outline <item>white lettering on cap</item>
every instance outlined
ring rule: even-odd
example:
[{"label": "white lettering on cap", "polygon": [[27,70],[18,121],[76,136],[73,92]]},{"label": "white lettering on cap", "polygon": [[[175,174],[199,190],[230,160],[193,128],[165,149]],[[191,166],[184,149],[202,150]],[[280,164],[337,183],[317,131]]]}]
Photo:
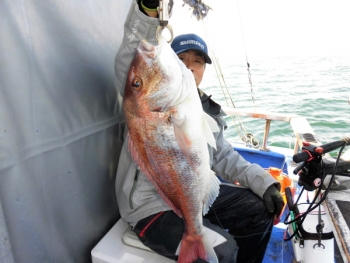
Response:
[{"label": "white lettering on cap", "polygon": [[181,40],[180,45],[193,44],[198,46],[202,49],[204,50],[204,45],[199,42],[195,40],[185,40],[187,41],[182,41]]}]

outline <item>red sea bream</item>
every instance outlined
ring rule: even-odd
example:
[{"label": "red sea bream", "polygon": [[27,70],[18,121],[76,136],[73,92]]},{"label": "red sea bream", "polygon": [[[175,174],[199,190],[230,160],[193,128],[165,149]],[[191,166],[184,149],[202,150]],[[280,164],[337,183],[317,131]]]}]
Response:
[{"label": "red sea bream", "polygon": [[199,257],[211,263],[218,262],[215,252],[209,243],[204,233],[202,219],[219,193],[219,180],[210,168],[208,146],[216,147],[211,127],[216,126],[216,122],[203,112],[193,74],[178,58],[166,41],[162,40],[158,46],[154,46],[143,40],[139,44],[128,74],[124,95],[123,105],[129,130],[129,150],[133,159],[156,188],[159,194],[170,208],[180,217],[184,218],[185,228],[180,249],[178,263],[191,263]]}]

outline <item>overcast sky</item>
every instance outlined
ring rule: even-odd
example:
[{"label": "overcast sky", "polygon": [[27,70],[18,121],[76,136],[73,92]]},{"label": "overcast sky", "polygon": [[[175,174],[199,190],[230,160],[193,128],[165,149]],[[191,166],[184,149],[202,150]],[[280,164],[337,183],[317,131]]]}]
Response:
[{"label": "overcast sky", "polygon": [[202,0],[213,8],[204,22],[197,22],[195,18],[191,17],[188,6],[182,6],[182,1],[175,1],[174,13],[171,20],[175,35],[183,33],[194,32],[206,39],[213,48],[218,57],[224,57],[227,53],[240,55],[257,56],[306,56],[310,55],[323,56],[348,56],[350,61],[350,0],[275,0]]}]

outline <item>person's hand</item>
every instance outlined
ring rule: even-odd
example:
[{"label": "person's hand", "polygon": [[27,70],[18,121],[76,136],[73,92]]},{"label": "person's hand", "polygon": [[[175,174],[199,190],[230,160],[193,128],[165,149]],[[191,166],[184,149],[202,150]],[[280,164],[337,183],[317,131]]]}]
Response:
[{"label": "person's hand", "polygon": [[278,217],[280,214],[283,208],[284,204],[284,202],[281,194],[275,185],[272,185],[268,187],[263,196],[263,201],[264,199],[268,211],[274,214]]},{"label": "person's hand", "polygon": [[[158,8],[160,0],[139,0],[139,2],[138,2],[141,9],[148,15],[152,17],[157,17],[158,15],[157,6]],[[169,12],[169,18],[172,14],[173,0],[169,0],[170,11]]]},{"label": "person's hand", "polygon": [[159,5],[159,0],[143,0],[141,1],[143,5],[147,8],[152,9],[157,9],[157,8]]}]

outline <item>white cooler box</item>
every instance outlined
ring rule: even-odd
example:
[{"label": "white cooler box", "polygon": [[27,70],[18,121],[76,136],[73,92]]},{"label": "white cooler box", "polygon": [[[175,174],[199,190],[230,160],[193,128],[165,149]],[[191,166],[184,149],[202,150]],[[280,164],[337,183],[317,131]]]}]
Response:
[{"label": "white cooler box", "polygon": [[[143,245],[134,232],[130,230],[130,226],[121,219],[112,227],[112,228],[93,249],[91,253],[93,263],[172,263],[176,262],[160,255],[152,251]],[[214,247],[226,241],[224,237],[210,229],[204,227],[205,234],[207,235],[208,240],[212,245]],[[176,254],[178,254],[177,250]]]},{"label": "white cooler box", "polygon": [[[93,263],[172,263],[176,262],[153,252],[145,250],[148,248],[143,249],[125,245],[122,239],[125,232],[129,229],[129,225],[120,219],[92,250],[91,253]],[[133,239],[133,236],[129,236],[129,238]]]}]

